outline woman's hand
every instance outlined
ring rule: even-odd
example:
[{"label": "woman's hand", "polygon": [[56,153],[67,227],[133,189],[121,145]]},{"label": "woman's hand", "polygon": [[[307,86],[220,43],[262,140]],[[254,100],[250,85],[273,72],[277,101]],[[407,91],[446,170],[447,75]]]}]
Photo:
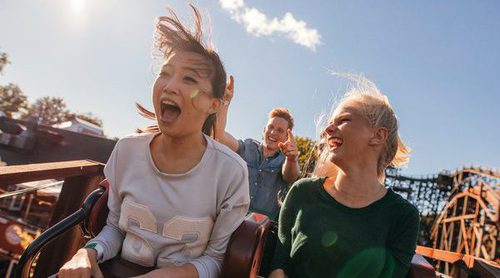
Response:
[{"label": "woman's hand", "polygon": [[60,270],[59,269],[58,277],[62,278],[69,277],[82,277],[89,278],[91,277],[100,278],[104,277],[98,266],[97,259],[97,253],[94,249],[81,248],[77,252],[70,261],[66,262]]},{"label": "woman's hand", "polygon": [[285,273],[282,269],[276,269],[270,273],[269,278],[285,278],[287,277]]},{"label": "woman's hand", "polygon": [[225,106],[229,105],[234,95],[234,78],[231,74],[230,76],[230,80],[226,86],[223,102]]}]

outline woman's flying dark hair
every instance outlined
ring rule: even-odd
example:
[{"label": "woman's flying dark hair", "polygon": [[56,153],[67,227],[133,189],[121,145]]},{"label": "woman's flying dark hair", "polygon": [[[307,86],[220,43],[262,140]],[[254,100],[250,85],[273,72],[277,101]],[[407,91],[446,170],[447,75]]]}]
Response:
[{"label": "woman's flying dark hair", "polygon": [[[222,99],[224,97],[226,82],[226,73],[223,64],[215,50],[211,47],[207,46],[203,40],[202,19],[201,15],[195,5],[189,4],[193,12],[194,24],[194,30],[188,29],[179,19],[175,13],[171,8],[167,8],[169,16],[159,17],[156,26],[156,30],[154,38],[155,47],[159,52],[163,59],[168,59],[175,51],[183,51],[195,53],[200,55],[206,59],[209,76],[212,86],[212,93],[214,97]],[[215,136],[216,112],[208,116],[203,125],[202,132],[210,136]],[[138,111],[141,115],[149,119],[156,120],[156,114],[148,110],[138,103],[136,103]],[[159,125],[152,125],[141,131],[146,132],[159,132]]]}]

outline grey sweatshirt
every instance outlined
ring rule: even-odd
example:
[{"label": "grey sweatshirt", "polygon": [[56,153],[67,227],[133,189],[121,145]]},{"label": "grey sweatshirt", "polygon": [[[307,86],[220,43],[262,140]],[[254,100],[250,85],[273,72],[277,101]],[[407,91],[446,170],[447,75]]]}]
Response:
[{"label": "grey sweatshirt", "polygon": [[247,165],[240,157],[225,146],[206,136],[207,146],[201,161],[185,174],[167,174],[160,172],[153,162],[149,146],[156,133],[126,136],[117,143],[104,170],[105,176],[110,185],[108,205],[110,210],[106,225],[98,236],[88,243],[96,243],[100,261],[105,261],[117,255],[120,250],[123,259],[146,266],[164,267],[190,263],[195,266],[200,277],[219,277],[223,259],[230,236],[243,220],[247,212],[249,204],[249,191]]}]

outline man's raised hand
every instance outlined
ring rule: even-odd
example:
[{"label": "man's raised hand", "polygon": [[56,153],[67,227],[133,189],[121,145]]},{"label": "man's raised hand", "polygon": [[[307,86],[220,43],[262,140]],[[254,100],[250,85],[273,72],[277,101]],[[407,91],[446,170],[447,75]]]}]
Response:
[{"label": "man's raised hand", "polygon": [[287,130],[288,136],[287,141],[279,143],[279,146],[283,154],[286,156],[287,160],[291,161],[292,162],[296,162],[298,159],[299,154],[297,146],[293,135],[290,129]]}]

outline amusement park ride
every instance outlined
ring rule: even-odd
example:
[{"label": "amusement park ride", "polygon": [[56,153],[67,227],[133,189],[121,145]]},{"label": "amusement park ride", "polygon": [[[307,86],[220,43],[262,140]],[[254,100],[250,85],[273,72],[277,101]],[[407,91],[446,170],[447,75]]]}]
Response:
[{"label": "amusement park ride", "polygon": [[[442,173],[434,177],[422,178],[413,178],[401,176],[395,169],[387,173],[386,184],[415,204],[420,210],[422,223],[417,254],[412,262],[409,277],[435,277],[434,271],[457,277],[500,277],[499,227],[500,195],[500,173],[478,168],[465,168],[454,173]],[[58,268],[71,257],[74,252],[86,242],[85,236],[96,234],[106,214],[102,207],[104,198],[99,198],[105,191],[101,186],[103,164],[86,160],[0,167],[0,187],[37,180],[55,179],[63,181],[59,197],[52,210],[50,221],[46,227],[39,227],[45,230],[26,250],[22,259],[20,251],[25,249],[21,245],[22,236],[10,246],[2,245],[3,253],[9,255],[14,263],[18,263],[16,277],[29,277],[30,273],[37,277],[46,277],[57,272]],[[259,265],[268,225],[267,218],[253,215],[248,217],[233,236],[225,260],[225,277],[254,277]],[[116,260],[102,267],[113,273],[118,269],[126,272],[123,277],[139,271],[125,262]],[[34,238],[34,227],[18,219],[17,225],[24,231],[31,231]],[[42,246],[45,246],[36,258],[37,253]],[[24,189],[20,194],[25,195],[28,190]],[[11,232],[10,237],[15,238],[16,233]]]},{"label": "amusement park ride", "polygon": [[[90,160],[52,159],[48,161],[71,161],[30,164],[22,161],[10,166],[0,166],[0,264],[0,277],[47,277],[55,273],[88,239],[99,231],[106,219],[106,186],[102,187],[104,177],[102,172],[104,164]],[[453,172],[442,172],[436,176],[414,178],[401,175],[397,169],[389,169],[386,173],[385,184],[415,205],[420,210],[421,222],[417,250],[407,277],[432,277],[447,275],[454,277],[500,277],[500,220],[500,172],[496,170],[469,167]],[[268,218],[251,213],[232,236],[224,261],[223,277],[256,277],[269,225]],[[74,147],[68,139],[74,137],[75,145],[81,145],[78,137],[71,132],[65,133],[43,126],[35,135],[50,139],[40,140],[39,144],[46,144],[43,149],[48,149],[56,143],[69,149],[58,153],[70,154]],[[128,262],[116,258],[102,266],[109,277],[128,277],[145,271]],[[32,146],[30,134],[26,139],[0,133],[0,145],[7,145],[0,154],[8,158],[13,148]],[[93,142],[100,148],[99,155],[111,151],[114,141],[90,136],[86,142]],[[37,185],[36,181],[47,181]],[[17,157],[24,157],[22,151]],[[25,130],[18,134],[30,133]]]}]

